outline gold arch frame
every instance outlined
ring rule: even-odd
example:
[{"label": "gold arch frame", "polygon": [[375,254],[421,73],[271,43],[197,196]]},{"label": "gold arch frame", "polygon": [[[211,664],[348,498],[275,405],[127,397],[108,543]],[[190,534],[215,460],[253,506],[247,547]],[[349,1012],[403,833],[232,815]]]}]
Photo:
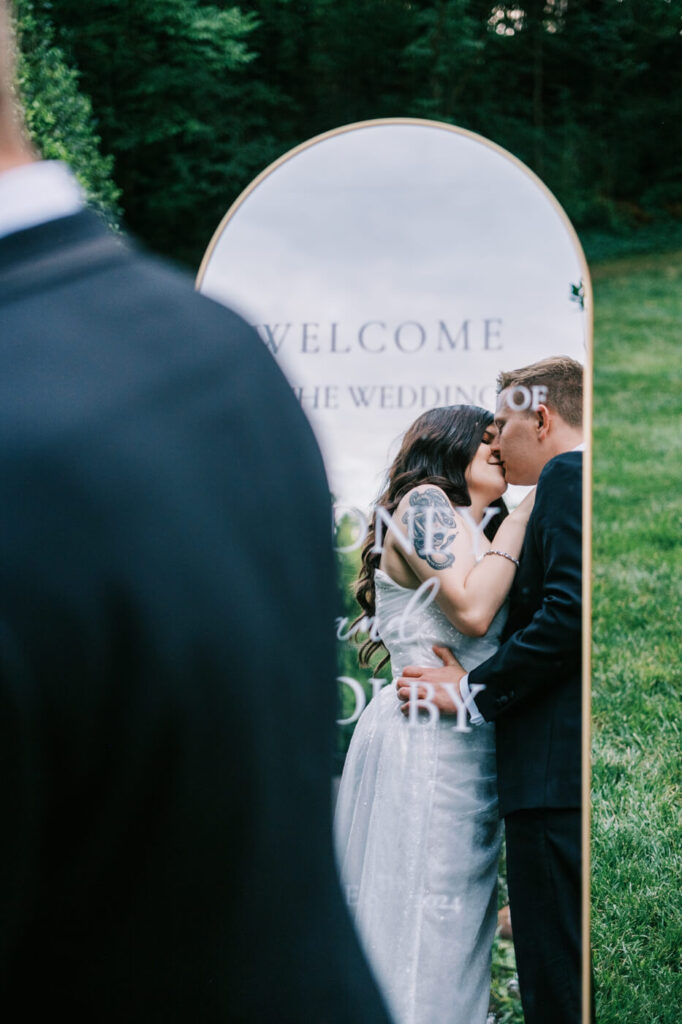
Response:
[{"label": "gold arch frame", "polygon": [[199,290],[214,250],[225,228],[243,204],[262,182],[280,167],[304,151],[329,139],[349,132],[386,125],[413,125],[447,130],[491,149],[524,173],[550,202],[559,216],[572,242],[580,263],[584,290],[584,312],[586,316],[586,335],[584,405],[583,422],[586,441],[583,464],[582,540],[583,544],[582,613],[582,949],[582,1010],[583,1024],[589,1024],[591,995],[590,948],[590,877],[591,715],[591,581],[592,556],[591,535],[592,503],[592,454],[591,443],[593,416],[593,351],[594,345],[593,296],[590,272],[578,235],[563,208],[544,182],[520,160],[504,148],[475,132],[441,121],[407,117],[391,117],[350,123],[314,136],[288,151],[263,170],[242,192],[227,210],[214,233],[204,254],[196,278],[195,287]]}]

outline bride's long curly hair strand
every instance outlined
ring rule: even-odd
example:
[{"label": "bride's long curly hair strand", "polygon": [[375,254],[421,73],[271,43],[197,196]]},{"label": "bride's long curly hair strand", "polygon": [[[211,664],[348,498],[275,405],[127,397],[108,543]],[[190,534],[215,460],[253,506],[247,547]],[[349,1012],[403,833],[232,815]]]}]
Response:
[{"label": "bride's long curly hair strand", "polygon": [[[406,431],[398,453],[388,472],[387,483],[376,503],[392,515],[406,494],[418,485],[431,484],[440,487],[455,506],[467,506],[471,504],[465,473],[482,441],[485,431],[493,423],[493,414],[479,407],[464,405],[434,408],[421,415]],[[362,551],[360,571],[354,587],[355,598],[363,611],[354,624],[360,623],[365,616],[374,617],[376,613],[375,573],[381,558],[381,552],[373,550],[376,537],[376,514],[371,521]],[[359,661],[361,666],[369,667],[374,655],[385,647],[382,641],[369,638],[360,646]],[[485,534],[491,538],[508,512],[501,498],[492,503],[501,510],[484,529]],[[387,653],[374,669],[378,671],[390,659]]]}]

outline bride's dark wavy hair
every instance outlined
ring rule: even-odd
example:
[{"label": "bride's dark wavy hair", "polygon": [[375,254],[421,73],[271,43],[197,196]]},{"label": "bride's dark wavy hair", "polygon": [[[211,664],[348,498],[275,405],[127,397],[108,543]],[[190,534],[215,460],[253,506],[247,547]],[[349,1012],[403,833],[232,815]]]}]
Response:
[{"label": "bride's dark wavy hair", "polygon": [[[440,487],[455,506],[469,506],[471,502],[465,474],[482,441],[485,431],[493,422],[493,414],[479,407],[467,405],[456,405],[432,409],[421,415],[406,431],[398,453],[388,472],[387,483],[376,503],[392,515],[404,496],[416,486],[427,483]],[[375,573],[381,558],[381,552],[372,551],[375,543],[376,513],[372,518],[362,550],[361,568],[353,592],[363,612],[355,622],[375,615]],[[362,645],[359,652],[360,665],[367,668],[375,654],[385,646],[382,641],[369,638]],[[508,511],[501,498],[492,503],[501,510],[487,525],[483,533],[491,540]],[[376,667],[376,672],[389,660],[387,654]]]}]

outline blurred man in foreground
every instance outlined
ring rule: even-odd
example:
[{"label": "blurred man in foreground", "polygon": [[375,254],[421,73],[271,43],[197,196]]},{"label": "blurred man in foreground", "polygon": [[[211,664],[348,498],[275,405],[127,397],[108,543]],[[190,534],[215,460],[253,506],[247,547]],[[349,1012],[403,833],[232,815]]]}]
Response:
[{"label": "blurred man in foreground", "polygon": [[64,165],[39,162],[22,136],[11,94],[7,12],[0,1],[0,573],[0,743],[3,840],[0,857],[0,1012],[6,1021],[44,1019],[57,1008],[72,1021],[381,1022],[387,1019],[354,938],[337,886],[331,847],[329,786],[334,711],[333,572],[326,479],[312,434],[279,370],[254,332],[234,314],[195,294],[190,281],[111,236],[84,206],[78,186]]}]

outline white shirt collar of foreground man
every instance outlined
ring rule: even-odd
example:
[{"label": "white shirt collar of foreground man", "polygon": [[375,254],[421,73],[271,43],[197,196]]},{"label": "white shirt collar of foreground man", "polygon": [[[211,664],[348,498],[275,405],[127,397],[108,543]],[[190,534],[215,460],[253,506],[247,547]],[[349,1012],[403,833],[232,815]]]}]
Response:
[{"label": "white shirt collar of foreground man", "polygon": [[57,161],[37,161],[0,173],[0,238],[62,217],[78,213],[85,205],[84,193],[70,169],[64,163]]}]

